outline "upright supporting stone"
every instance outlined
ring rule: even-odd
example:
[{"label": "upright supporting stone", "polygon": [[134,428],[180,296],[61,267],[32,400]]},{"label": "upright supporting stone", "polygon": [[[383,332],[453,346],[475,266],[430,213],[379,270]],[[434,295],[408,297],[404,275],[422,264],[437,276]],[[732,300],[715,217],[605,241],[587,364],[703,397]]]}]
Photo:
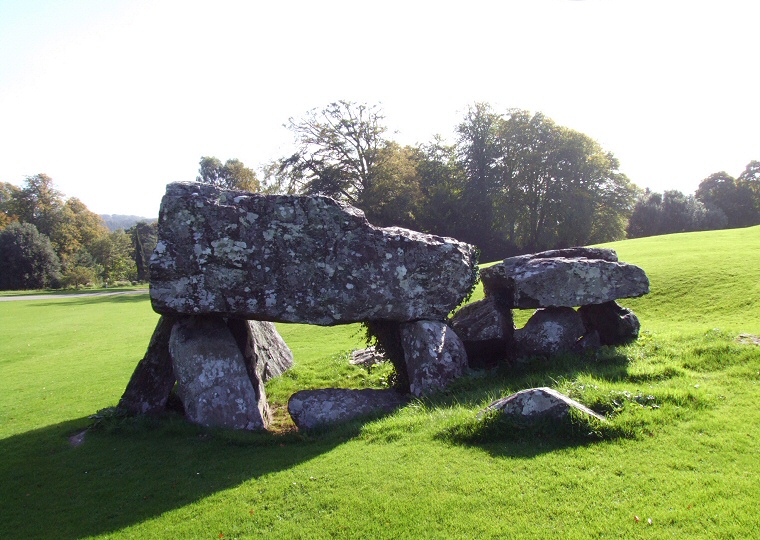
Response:
[{"label": "upright supporting stone", "polygon": [[559,353],[572,351],[575,347],[577,342],[584,334],[584,327],[581,317],[574,309],[566,307],[546,308],[537,310],[524,327],[515,331],[515,339],[519,356],[548,356]]},{"label": "upright supporting stone", "polygon": [[187,317],[176,323],[171,333],[169,348],[178,384],[178,394],[183,403],[187,419],[204,426],[252,430],[267,429],[269,413],[263,386],[254,374],[253,380],[245,359],[231,331],[222,317]]},{"label": "upright supporting stone", "polygon": [[176,380],[173,370],[169,349],[169,341],[172,328],[178,318],[172,316],[162,316],[159,320],[155,329],[144,357],[138,364],[119,402],[119,407],[128,411],[133,414],[159,414],[165,411],[167,400]]},{"label": "upright supporting stone", "polygon": [[413,396],[420,397],[445,388],[449,383],[463,374],[467,367],[467,355],[463,344],[454,331],[446,323],[435,321],[418,321],[409,323],[405,323],[400,326],[400,335],[406,363],[410,386],[410,392]]},{"label": "upright supporting stone", "polygon": [[490,297],[462,307],[451,319],[449,323],[463,343],[467,353],[469,367],[475,368],[493,367],[509,355],[510,350],[514,345],[514,324],[511,310],[498,310],[494,297]]},{"label": "upright supporting stone", "polygon": [[262,321],[250,321],[235,319],[228,319],[227,324],[234,336],[252,374],[262,383],[279,376],[293,366],[293,356],[292,352],[283,340],[273,323]]},{"label": "upright supporting stone", "polygon": [[610,346],[626,344],[639,338],[640,323],[637,317],[632,311],[621,306],[613,301],[601,304],[592,304],[580,307],[578,311],[588,332],[597,331],[601,345],[610,345]]}]

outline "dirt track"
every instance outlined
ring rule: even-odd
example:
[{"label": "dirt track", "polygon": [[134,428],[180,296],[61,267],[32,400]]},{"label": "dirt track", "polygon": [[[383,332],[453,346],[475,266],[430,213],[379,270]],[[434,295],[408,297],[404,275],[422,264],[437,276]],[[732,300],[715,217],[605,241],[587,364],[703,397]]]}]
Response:
[{"label": "dirt track", "polygon": [[150,291],[147,289],[140,289],[138,290],[108,292],[76,293],[56,295],[45,294],[14,296],[0,297],[0,302],[7,301],[36,300],[48,300],[65,299],[85,297],[112,296],[121,295],[127,295],[144,294]]}]

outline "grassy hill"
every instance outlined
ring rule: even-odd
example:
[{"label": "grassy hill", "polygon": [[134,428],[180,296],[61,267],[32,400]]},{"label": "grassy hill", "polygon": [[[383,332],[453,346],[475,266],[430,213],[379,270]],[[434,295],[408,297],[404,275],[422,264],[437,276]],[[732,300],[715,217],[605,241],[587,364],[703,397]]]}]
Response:
[{"label": "grassy hill", "polygon": [[[635,310],[643,323],[640,341],[585,357],[565,356],[520,370],[498,369],[464,378],[445,393],[411,404],[390,416],[318,434],[303,435],[290,428],[283,407],[293,390],[325,386],[382,386],[388,368],[368,372],[347,364],[347,351],[364,343],[358,325],[334,328],[280,325],[280,331],[295,353],[296,368],[266,388],[278,418],[276,434],[256,434],[201,430],[178,419],[139,422],[110,419],[87,433],[83,445],[72,445],[68,438],[93,424],[90,414],[116,403],[147,343],[157,318],[146,296],[40,300],[0,303],[0,536],[32,538],[546,538],[748,538],[758,527],[760,412],[756,404],[760,374],[760,347],[737,336],[760,333],[760,228],[652,237],[610,244],[624,261],[642,266],[651,278],[652,294],[620,303]],[[490,400],[529,386],[550,385],[609,415],[606,425],[575,424],[570,431],[516,430],[478,420],[476,415]]]}]

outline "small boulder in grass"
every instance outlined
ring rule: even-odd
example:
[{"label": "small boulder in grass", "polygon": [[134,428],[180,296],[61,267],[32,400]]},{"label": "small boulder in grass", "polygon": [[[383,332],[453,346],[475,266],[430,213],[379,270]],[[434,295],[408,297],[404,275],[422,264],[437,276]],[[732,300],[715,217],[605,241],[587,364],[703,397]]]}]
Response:
[{"label": "small boulder in grass", "polygon": [[514,420],[517,424],[529,425],[552,420],[561,420],[567,417],[571,409],[577,410],[584,414],[602,421],[607,419],[580,403],[548,387],[541,387],[524,390],[504,398],[494,401],[478,415],[482,418],[485,414],[495,411]]}]

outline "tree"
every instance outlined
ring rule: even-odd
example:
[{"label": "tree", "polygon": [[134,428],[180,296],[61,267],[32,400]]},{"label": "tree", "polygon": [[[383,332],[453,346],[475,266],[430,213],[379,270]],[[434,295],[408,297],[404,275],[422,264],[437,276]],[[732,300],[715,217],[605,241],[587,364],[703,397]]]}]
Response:
[{"label": "tree", "polygon": [[59,208],[50,237],[52,243],[61,260],[63,268],[67,268],[72,257],[82,249],[92,251],[94,243],[103,238],[108,238],[109,230],[100,216],[92,212],[78,199],[72,196]]},{"label": "tree", "polygon": [[474,220],[462,238],[478,245],[488,257],[494,257],[501,251],[530,251],[586,244],[591,240],[606,241],[622,238],[623,225],[632,210],[636,189],[619,170],[619,162],[587,135],[556,124],[542,114],[513,109],[504,114],[497,114],[486,104],[475,104],[458,128],[458,144],[460,161],[467,177],[462,199],[463,212]]},{"label": "tree", "polygon": [[21,189],[11,183],[0,182],[0,231],[13,221],[18,221],[18,218],[13,207],[14,199],[20,190]]},{"label": "tree", "polygon": [[91,248],[91,252],[94,260],[102,269],[100,276],[106,284],[118,281],[136,279],[137,275],[135,262],[133,256],[132,238],[124,231],[119,229],[94,241]]},{"label": "tree", "polygon": [[131,238],[133,251],[133,257],[135,264],[136,277],[138,281],[148,281],[150,277],[149,272],[149,262],[152,253],[157,244],[157,223],[141,221],[127,231]]},{"label": "tree", "polygon": [[0,232],[0,290],[40,289],[56,284],[59,277],[60,263],[48,238],[40,233],[34,225],[30,223],[13,222]]},{"label": "tree", "polygon": [[361,205],[369,221],[380,226],[398,226],[414,229],[418,228],[416,215],[418,211],[421,195],[417,172],[416,150],[408,146],[403,147],[394,142],[387,142],[378,152],[373,181],[365,188],[361,196]]},{"label": "tree", "polygon": [[665,191],[663,194],[647,191],[641,194],[636,203],[628,223],[627,234],[629,238],[705,230],[711,230],[725,228],[727,224],[727,219],[723,211],[716,207],[705,205],[692,195],[686,196],[682,192],[674,190]]},{"label": "tree", "polygon": [[752,169],[750,164],[742,182],[738,182],[730,175],[723,171],[712,174],[700,183],[695,194],[696,198],[707,206],[713,206],[721,209],[727,215],[729,228],[744,227],[758,223],[758,211],[756,207],[756,200],[753,192]]},{"label": "tree", "polygon": [[60,209],[63,205],[63,196],[53,185],[52,179],[44,174],[37,174],[26,178],[25,185],[22,189],[14,194],[11,206],[12,212],[17,216],[19,221],[33,224],[40,233],[49,237],[56,227]]},{"label": "tree", "polygon": [[387,141],[382,137],[386,129],[382,122],[384,118],[378,106],[371,106],[345,101],[339,101],[330,104],[322,110],[313,109],[299,120],[290,119],[286,126],[293,133],[297,149],[293,155],[274,161],[268,168],[268,181],[270,189],[292,193],[303,193],[329,196],[362,208],[364,191],[372,188],[380,151]]},{"label": "tree", "polygon": [[477,103],[468,109],[464,120],[457,127],[457,148],[460,164],[467,178],[462,191],[462,204],[467,210],[471,224],[462,230],[462,239],[477,245],[488,254],[495,250],[494,207],[496,194],[501,192],[499,185],[498,168],[503,149],[499,146],[498,133],[502,117],[493,111],[488,103]]},{"label": "tree", "polygon": [[196,181],[227,189],[236,189],[254,192],[258,192],[262,189],[260,183],[255,173],[252,169],[245,167],[243,163],[237,159],[230,159],[223,165],[219,159],[215,157],[209,157],[203,156],[199,163],[199,174],[196,178]]},{"label": "tree", "polygon": [[103,274],[103,268],[98,264],[93,256],[85,249],[81,249],[75,255],[70,262],[68,268],[64,271],[63,278],[63,282],[66,287],[74,286],[77,290],[82,285],[86,285],[95,281],[98,275]]}]

